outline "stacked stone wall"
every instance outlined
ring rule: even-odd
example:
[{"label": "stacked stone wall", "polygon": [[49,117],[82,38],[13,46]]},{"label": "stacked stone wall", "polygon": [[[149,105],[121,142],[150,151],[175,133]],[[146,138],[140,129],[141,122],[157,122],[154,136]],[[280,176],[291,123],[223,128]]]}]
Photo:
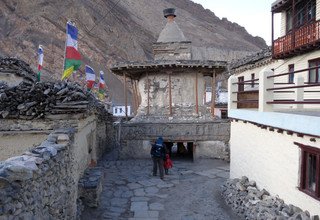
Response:
[{"label": "stacked stone wall", "polygon": [[70,156],[74,132],[72,129],[57,131],[49,135],[47,139],[38,146],[20,156],[10,158],[0,163],[0,218],[3,219],[34,219],[70,219],[75,218],[77,208],[76,204],[77,194],[77,180],[72,178],[74,170],[72,160]]},{"label": "stacked stone wall", "polygon": [[[18,156],[12,157],[4,161],[0,161],[0,219],[76,219],[81,213],[82,202],[79,198],[83,198],[87,195],[82,195],[85,190],[78,190],[78,183],[87,168],[96,164],[91,161],[96,162],[102,155],[104,150],[110,144],[107,137],[113,133],[111,124],[109,127],[98,115],[93,115],[75,120],[64,120],[52,122],[53,121],[38,120],[33,123],[30,121],[19,120],[20,128],[18,132],[18,126],[10,120],[2,120],[5,129],[9,129],[4,132],[17,132],[13,138],[19,138],[19,132],[25,132],[29,131],[46,133],[51,130],[45,141]],[[68,124],[70,129],[57,129],[54,127],[67,127]]]}]

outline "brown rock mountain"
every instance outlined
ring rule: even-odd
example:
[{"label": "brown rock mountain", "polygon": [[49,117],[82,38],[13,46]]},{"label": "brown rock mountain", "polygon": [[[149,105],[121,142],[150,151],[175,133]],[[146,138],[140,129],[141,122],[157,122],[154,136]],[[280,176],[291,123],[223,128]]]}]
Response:
[{"label": "brown rock mountain", "polygon": [[[242,27],[225,19],[220,19],[212,12],[189,0],[66,0],[62,1],[52,0],[0,0],[0,54],[7,56],[13,56],[29,62],[32,69],[36,70],[37,63],[36,52],[39,44],[43,45],[44,51],[44,78],[60,79],[62,72],[65,41],[65,26],[68,19],[75,22],[79,30],[78,48],[83,57],[83,63],[92,66],[98,74],[100,69],[104,70],[107,86],[115,104],[123,102],[123,87],[120,79],[110,73],[109,68],[114,62],[128,60],[140,61],[153,58],[152,43],[156,41],[165,23],[162,12],[164,8],[173,7],[177,9],[177,22],[187,39],[193,41],[193,59],[208,59],[229,60],[238,58],[266,47],[265,41],[261,38],[252,36]],[[80,72],[84,73],[84,64]]]}]

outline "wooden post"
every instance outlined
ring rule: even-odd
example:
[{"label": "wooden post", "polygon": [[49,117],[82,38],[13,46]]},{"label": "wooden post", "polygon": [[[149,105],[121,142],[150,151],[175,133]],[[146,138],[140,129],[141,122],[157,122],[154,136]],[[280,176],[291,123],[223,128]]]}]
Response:
[{"label": "wooden post", "polygon": [[171,86],[171,73],[172,72],[168,71],[168,84],[169,98],[169,111],[171,117],[172,115],[172,101]]},{"label": "wooden post", "polygon": [[215,68],[213,71],[211,85],[212,90],[211,93],[211,115],[214,117],[215,100],[215,89],[216,79],[216,75]]},{"label": "wooden post", "polygon": [[138,109],[141,103],[141,96],[137,85],[138,81],[136,79],[135,82],[134,81],[137,94],[137,98],[136,96],[137,99]]},{"label": "wooden post", "polygon": [[271,49],[272,53],[272,56],[274,56],[274,13],[272,10],[272,19],[271,17],[272,21],[272,28],[271,33],[272,37],[271,35],[271,42],[272,40],[271,45],[272,51]]},{"label": "wooden post", "polygon": [[[291,34],[292,32],[291,37],[292,35],[291,41],[292,39],[291,46],[292,46],[291,50],[294,50],[295,48],[295,29],[296,29],[295,27],[297,19],[296,18],[295,0],[293,0],[292,3],[292,29]],[[285,31],[288,32],[288,30]]]},{"label": "wooden post", "polygon": [[126,75],[124,72],[123,76],[124,74],[124,87],[125,101],[125,113],[126,119],[128,122],[128,118],[127,105],[128,105],[127,100],[127,84],[126,79]]},{"label": "wooden post", "polygon": [[204,105],[206,105],[206,82],[204,82]]},{"label": "wooden post", "polygon": [[134,84],[132,78],[130,78],[132,90],[133,96],[133,101],[132,99],[133,103],[133,105],[132,112],[133,110],[136,114],[136,108],[137,110],[136,105],[137,107],[136,101],[136,97],[135,99],[136,94],[135,87],[134,89]]},{"label": "wooden post", "polygon": [[196,109],[196,114],[199,114],[198,101],[198,72],[196,72],[195,83],[195,95]]},{"label": "wooden post", "polygon": [[149,75],[147,71],[147,115],[151,114],[150,113],[150,105],[149,101],[150,97],[150,88]]},{"label": "wooden post", "polygon": [[135,91],[135,95],[134,99],[135,97],[136,107],[136,114],[139,107],[139,102],[138,91],[136,83],[136,79],[135,81],[134,79],[133,84]]}]

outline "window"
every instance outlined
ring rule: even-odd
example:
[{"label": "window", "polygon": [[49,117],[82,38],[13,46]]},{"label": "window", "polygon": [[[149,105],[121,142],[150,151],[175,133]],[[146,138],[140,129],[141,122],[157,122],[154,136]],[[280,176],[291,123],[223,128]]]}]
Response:
[{"label": "window", "polygon": [[296,16],[295,27],[299,27],[311,21],[313,21],[315,20],[316,8],[316,0],[306,0],[298,2],[295,8]]},{"label": "window", "polygon": [[310,1],[307,4],[307,21],[310,21],[315,20],[316,10],[316,1],[314,0]]},{"label": "window", "polygon": [[286,30],[287,32],[291,31],[292,27],[293,20],[292,17],[292,9],[289,9],[286,13]]},{"label": "window", "polygon": [[251,75],[251,81],[252,79],[251,84],[251,88],[254,88],[255,83],[254,78],[255,80],[255,75],[253,72]]},{"label": "window", "polygon": [[[320,73],[319,68],[317,68],[309,70],[309,83],[316,83],[320,82]],[[309,63],[309,68],[316,67],[320,67],[320,59],[315,59],[317,60],[310,60]]]},{"label": "window", "polygon": [[320,149],[310,146],[305,145],[295,142],[295,144],[299,146],[301,150],[301,163],[300,190],[313,197],[319,200],[320,200]]},{"label": "window", "polygon": [[115,108],[115,114],[117,114],[117,110],[119,109]]},{"label": "window", "polygon": [[294,64],[292,64],[288,66],[288,70],[290,71],[287,71],[291,74],[288,75],[288,83],[294,83],[294,72],[293,74],[294,70]]},{"label": "window", "polygon": [[238,77],[238,84],[239,82],[238,87],[238,92],[244,91],[244,83],[240,83],[244,81],[244,76],[240,76],[242,77]]}]

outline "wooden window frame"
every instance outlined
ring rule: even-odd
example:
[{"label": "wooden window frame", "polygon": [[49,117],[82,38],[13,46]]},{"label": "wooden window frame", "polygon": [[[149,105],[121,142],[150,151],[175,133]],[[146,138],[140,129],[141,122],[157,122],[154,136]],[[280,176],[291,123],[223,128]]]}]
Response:
[{"label": "wooden window frame", "polygon": [[238,84],[239,82],[238,87],[238,92],[240,92],[244,91],[244,83],[240,83],[244,81],[244,76],[240,76],[239,78],[238,76]]},{"label": "wooden window frame", "polygon": [[314,62],[317,64],[315,65],[319,67],[315,69],[316,71],[316,78],[314,82],[311,82],[311,78],[310,75],[311,77],[310,73],[311,73],[309,69],[308,76],[308,83],[319,83],[320,81],[319,77],[320,65],[320,58],[315,59],[309,60],[308,59],[308,64],[310,69],[310,63]]},{"label": "wooden window frame", "polygon": [[[315,199],[320,201],[320,149],[312,146],[306,145],[300,143],[294,142],[294,144],[299,146],[301,151],[300,172],[300,179],[299,190],[312,197]],[[315,192],[308,190],[308,181],[307,162],[307,158],[309,154],[316,155],[316,181]]]},{"label": "wooden window frame", "polygon": [[[292,30],[294,25],[293,22],[293,11],[291,7],[290,10],[289,8],[286,12],[286,16],[285,14],[286,18],[286,22],[285,20],[286,24],[286,32],[287,34],[291,33]],[[289,15],[291,15],[291,19],[289,22]]]},{"label": "wooden window frame", "polygon": [[[294,72],[294,64],[290,64],[289,66],[288,64],[288,72],[291,72],[290,73],[288,76],[288,83],[294,83],[294,73],[291,73],[292,72]],[[292,76],[292,80],[291,82],[291,78]]]},{"label": "wooden window frame", "polygon": [[[303,26],[307,24],[315,21],[316,19],[316,11],[315,12],[314,17],[310,18],[308,18],[308,6],[312,6],[310,0],[303,0],[299,2],[298,2],[295,7],[297,12],[299,12],[292,16],[297,18],[296,19],[295,24],[293,24],[294,28],[298,28]],[[302,23],[299,23],[298,19],[298,15],[301,14],[301,12],[303,16],[302,19]],[[316,10],[316,4],[316,0],[312,0],[314,1],[315,9]]]},{"label": "wooden window frame", "polygon": [[252,73],[251,76],[251,81],[252,79],[251,84],[251,88],[254,88],[255,84],[254,82],[256,81],[254,81],[255,77],[255,73]]}]

